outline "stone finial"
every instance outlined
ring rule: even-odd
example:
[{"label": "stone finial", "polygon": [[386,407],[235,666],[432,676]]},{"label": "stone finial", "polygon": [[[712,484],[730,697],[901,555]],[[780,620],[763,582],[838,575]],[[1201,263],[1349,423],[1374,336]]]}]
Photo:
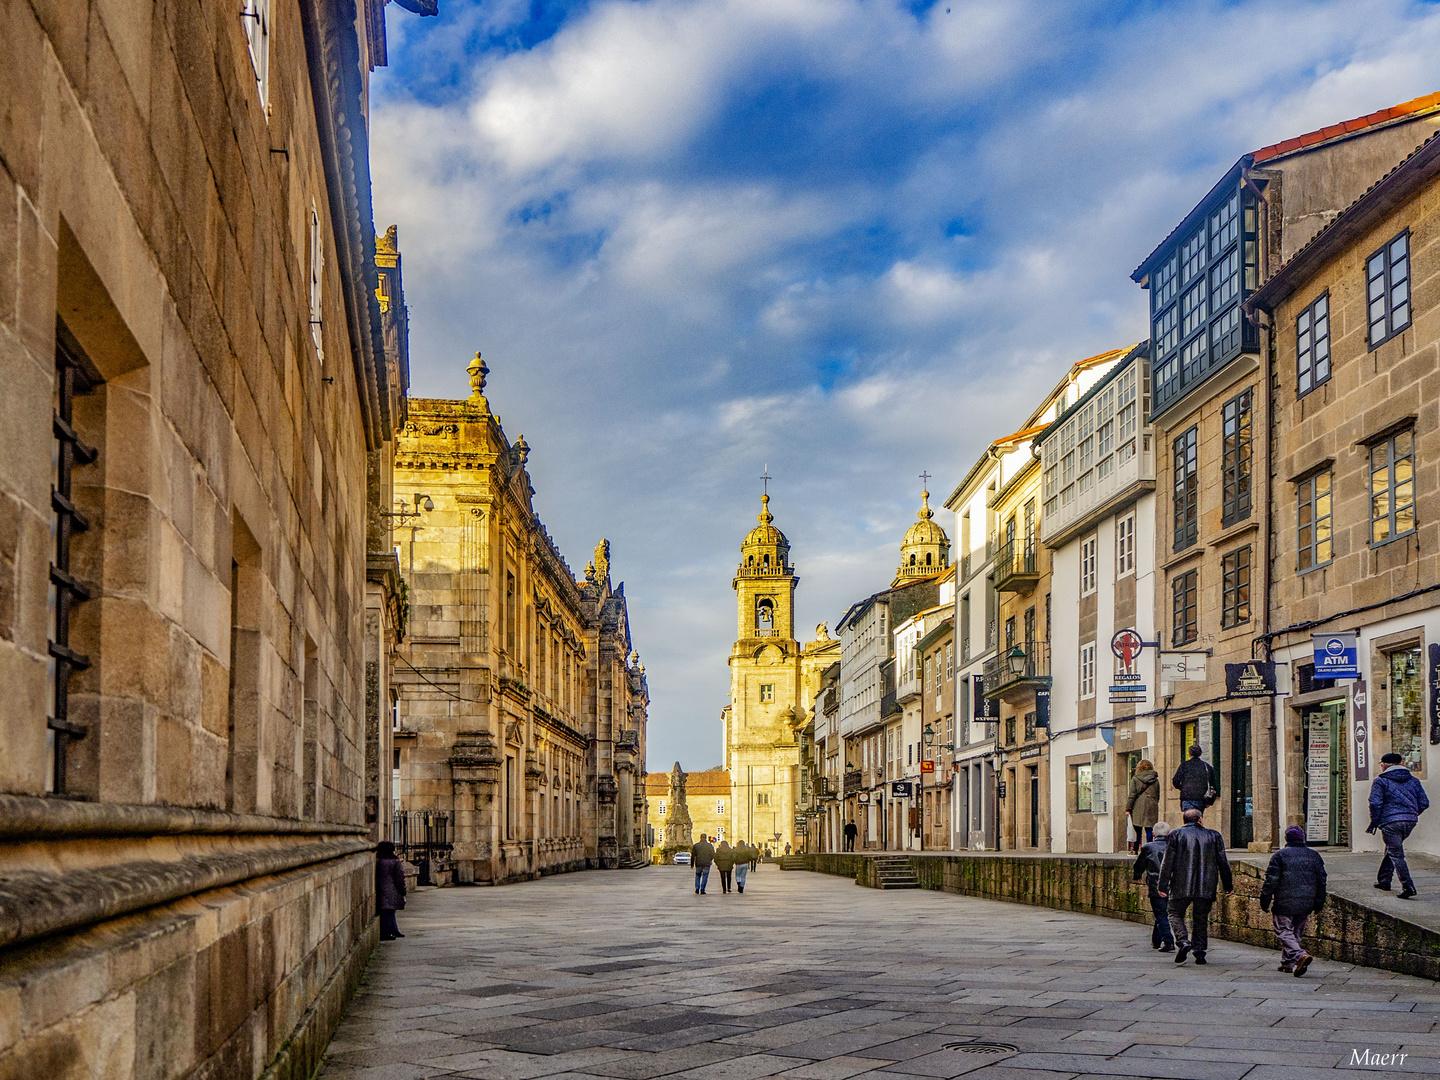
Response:
[{"label": "stone finial", "polygon": [[483,393],[489,369],[478,350],[474,358],[468,366],[467,370],[472,391],[468,400],[470,405],[477,408],[482,412],[488,412],[488,402]]},{"label": "stone finial", "polygon": [[585,571],[585,580],[588,582],[594,582],[596,579],[596,571],[593,561],[587,564]]},{"label": "stone finial", "polygon": [[524,467],[528,459],[529,449],[528,445],[522,433],[518,437],[515,446],[518,456],[520,465]]}]

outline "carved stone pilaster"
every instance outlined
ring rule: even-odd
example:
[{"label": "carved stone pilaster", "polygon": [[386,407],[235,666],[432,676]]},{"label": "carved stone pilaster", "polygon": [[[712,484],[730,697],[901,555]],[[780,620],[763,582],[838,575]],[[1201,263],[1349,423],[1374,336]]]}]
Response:
[{"label": "carved stone pilaster", "polygon": [[487,731],[467,731],[458,733],[456,742],[452,746],[449,758],[453,781],[489,785],[499,783],[501,760],[493,735]]}]

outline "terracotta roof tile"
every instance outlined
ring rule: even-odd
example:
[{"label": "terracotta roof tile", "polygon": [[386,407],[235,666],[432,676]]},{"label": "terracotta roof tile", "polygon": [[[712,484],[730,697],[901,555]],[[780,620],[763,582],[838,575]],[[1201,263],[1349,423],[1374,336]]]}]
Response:
[{"label": "terracotta roof tile", "polygon": [[1254,162],[1258,163],[1278,157],[1297,149],[1317,144],[1343,135],[1347,135],[1387,121],[1440,108],[1440,91],[1362,116],[1324,127],[1259,149],[1253,153]]}]

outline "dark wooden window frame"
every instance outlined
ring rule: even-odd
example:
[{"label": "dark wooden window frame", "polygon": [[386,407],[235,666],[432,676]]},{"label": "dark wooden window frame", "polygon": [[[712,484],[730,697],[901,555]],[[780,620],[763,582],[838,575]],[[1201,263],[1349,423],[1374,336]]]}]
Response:
[{"label": "dark wooden window frame", "polygon": [[1175,576],[1172,580],[1172,647],[1179,647],[1193,642],[1198,639],[1198,569],[1191,569]]},{"label": "dark wooden window frame", "polygon": [[[1402,428],[1374,441],[1368,447],[1367,469],[1369,478],[1370,522],[1370,543],[1372,547],[1379,547],[1415,533],[1418,526],[1416,513],[1414,460],[1415,456],[1415,437],[1413,428]],[[1386,513],[1376,516],[1376,477],[1383,472],[1385,479]],[[1408,508],[1410,512],[1410,525],[1402,531],[1396,529],[1401,508]],[[1382,520],[1386,521],[1387,535],[1380,539],[1376,539],[1376,523]],[[1398,479],[1397,459],[1408,463],[1406,479]],[[1376,451],[1382,448],[1387,452],[1384,465],[1376,468]],[[1408,449],[1405,454],[1398,454],[1397,439],[1407,439]],[[1400,505],[1398,501],[1404,488],[1408,488],[1408,501]]]},{"label": "dark wooden window frame", "polygon": [[1328,305],[1328,289],[1296,316],[1297,393],[1301,398],[1330,380],[1332,368],[1330,325]]},{"label": "dark wooden window frame", "polygon": [[[1410,327],[1413,315],[1413,306],[1411,302],[1411,262],[1409,244],[1409,231],[1407,227],[1366,258],[1367,337],[1371,351]],[[1395,244],[1403,242],[1403,254],[1396,258],[1394,251]],[[1376,336],[1378,325],[1381,336]]]},{"label": "dark wooden window frame", "polygon": [[1253,550],[1249,544],[1225,554],[1222,559],[1222,611],[1221,624],[1224,629],[1233,628],[1249,621],[1251,617],[1251,589]]},{"label": "dark wooden window frame", "polygon": [[1227,527],[1250,517],[1253,509],[1253,388],[1248,388],[1224,404],[1222,411],[1223,448],[1222,461],[1222,525]]},{"label": "dark wooden window frame", "polygon": [[1173,550],[1181,551],[1198,543],[1198,425],[1193,425],[1174,439],[1172,464],[1174,473],[1173,500],[1173,515],[1174,521]]},{"label": "dark wooden window frame", "polygon": [[[1307,573],[1328,565],[1333,559],[1333,472],[1329,469],[1323,469],[1297,481],[1297,573]],[[1321,478],[1325,480],[1325,491],[1319,491]],[[1323,522],[1324,538],[1319,537]],[[1323,543],[1325,558],[1320,558]]]}]

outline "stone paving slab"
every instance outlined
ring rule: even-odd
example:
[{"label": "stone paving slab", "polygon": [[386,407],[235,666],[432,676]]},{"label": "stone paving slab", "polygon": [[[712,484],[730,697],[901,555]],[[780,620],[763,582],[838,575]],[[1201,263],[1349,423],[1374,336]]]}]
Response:
[{"label": "stone paving slab", "polygon": [[[696,896],[684,867],[585,873],[496,888],[421,890],[400,917],[406,939],[382,944],[321,1068],[321,1080],[555,1080],[684,1078],[688,1080],[890,1080],[974,1077],[986,1080],[1077,1080],[1082,1077],[1150,1077],[1166,1080],[1292,1080],[1373,1076],[1378,1071],[1440,1076],[1440,987],[1420,979],[1318,960],[1302,981],[1278,972],[1274,952],[1223,941],[1212,941],[1209,966],[1178,965],[1149,949],[1148,928],[1114,920],[925,891],[879,892],[827,875],[766,868],[752,876],[746,894]],[[1354,1051],[1408,1054],[1404,1063],[1378,1069],[1351,1066]],[[1005,1044],[989,1054],[960,1049],[977,1040]]]}]

